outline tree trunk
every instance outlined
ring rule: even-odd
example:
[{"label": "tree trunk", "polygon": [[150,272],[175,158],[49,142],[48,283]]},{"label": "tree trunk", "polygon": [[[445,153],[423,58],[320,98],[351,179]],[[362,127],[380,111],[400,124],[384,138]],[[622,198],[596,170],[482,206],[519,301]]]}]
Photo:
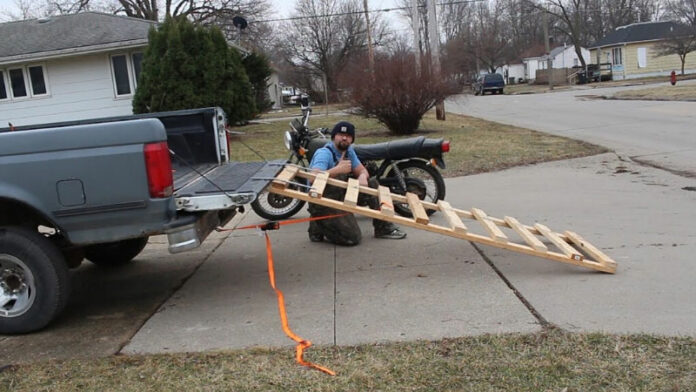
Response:
[{"label": "tree trunk", "polygon": [[681,75],[684,76],[685,74],[685,61],[686,55],[680,56],[681,58]]},{"label": "tree trunk", "polygon": [[574,47],[577,57],[578,55],[578,57],[583,70],[584,69],[586,68],[586,62],[583,55],[582,56],[582,51],[580,43],[577,41],[575,41],[574,43]]}]

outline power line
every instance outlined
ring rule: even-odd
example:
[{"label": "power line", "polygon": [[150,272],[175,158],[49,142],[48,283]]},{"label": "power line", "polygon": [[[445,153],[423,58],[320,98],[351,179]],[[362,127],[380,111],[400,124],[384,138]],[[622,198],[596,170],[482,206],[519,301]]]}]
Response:
[{"label": "power line", "polygon": [[[302,16],[282,18],[262,20],[251,21],[248,23],[266,23],[283,21],[287,21],[307,19],[312,19],[328,17],[360,14],[364,14],[365,11],[350,11],[348,12],[336,13],[317,15]],[[458,4],[477,3],[487,1],[485,0],[457,0],[459,1],[454,1],[439,3],[435,4],[438,6],[454,5]],[[376,9],[367,11],[368,13],[387,12],[412,9],[410,7],[396,7],[392,8],[388,8]],[[424,8],[423,6],[419,6],[419,8]]]}]

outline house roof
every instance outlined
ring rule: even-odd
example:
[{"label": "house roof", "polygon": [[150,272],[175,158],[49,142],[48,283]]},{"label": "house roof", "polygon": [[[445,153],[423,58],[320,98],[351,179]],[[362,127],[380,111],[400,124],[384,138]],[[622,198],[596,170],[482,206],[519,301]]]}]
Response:
[{"label": "house roof", "polygon": [[680,28],[678,23],[673,21],[662,21],[660,22],[648,22],[636,23],[619,27],[602,38],[590,46],[591,49],[608,46],[612,46],[627,43],[666,39],[675,31]]},{"label": "house roof", "polygon": [[549,56],[552,58],[556,57],[559,54],[565,51],[569,46],[565,45],[563,46],[558,46],[551,50]]},{"label": "house roof", "polygon": [[149,29],[157,22],[115,15],[92,12],[85,12],[76,14],[53,16],[49,18],[36,19],[4,23],[0,24],[0,63],[22,60],[33,60],[53,55],[86,52],[105,47],[116,47],[140,45],[147,45]]}]

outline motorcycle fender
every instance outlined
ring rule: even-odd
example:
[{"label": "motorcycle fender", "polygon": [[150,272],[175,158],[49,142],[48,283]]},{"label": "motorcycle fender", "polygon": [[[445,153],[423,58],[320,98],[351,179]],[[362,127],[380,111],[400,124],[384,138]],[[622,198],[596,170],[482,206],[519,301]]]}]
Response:
[{"label": "motorcycle fender", "polygon": [[397,166],[402,163],[412,161],[421,161],[427,164],[429,161],[422,159],[414,158],[410,158],[412,159],[405,159],[397,161],[388,160],[382,161],[382,162],[378,170],[378,172],[377,176],[380,180],[381,183],[381,178],[386,176],[386,174],[392,164],[396,164]]},{"label": "motorcycle fender", "polygon": [[434,159],[437,167],[441,168],[442,169],[446,169],[446,165],[443,158],[441,157],[435,157]]}]

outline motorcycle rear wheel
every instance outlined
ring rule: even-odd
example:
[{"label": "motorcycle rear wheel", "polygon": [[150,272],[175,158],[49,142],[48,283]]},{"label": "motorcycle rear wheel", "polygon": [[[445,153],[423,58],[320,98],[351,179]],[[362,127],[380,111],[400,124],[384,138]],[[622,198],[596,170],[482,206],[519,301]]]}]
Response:
[{"label": "motorcycle rear wheel", "polygon": [[[254,212],[259,216],[268,220],[280,220],[287,219],[295,215],[303,208],[306,202],[304,201],[272,193],[267,190],[264,190],[258,194],[257,199],[252,202],[251,206]],[[297,186],[290,185],[289,188],[293,189],[297,189]]]},{"label": "motorcycle rear wheel", "polygon": [[[445,185],[441,174],[436,168],[419,160],[410,160],[396,165],[405,178],[407,187],[406,191],[414,193],[422,200],[436,204],[438,200],[443,200],[445,196]],[[413,217],[407,203],[394,203],[394,209],[400,215],[406,217]],[[403,189],[396,189],[392,186],[391,192],[404,195]],[[392,169],[387,174],[388,177],[396,177]],[[428,215],[432,215],[436,210],[426,210]]]}]

